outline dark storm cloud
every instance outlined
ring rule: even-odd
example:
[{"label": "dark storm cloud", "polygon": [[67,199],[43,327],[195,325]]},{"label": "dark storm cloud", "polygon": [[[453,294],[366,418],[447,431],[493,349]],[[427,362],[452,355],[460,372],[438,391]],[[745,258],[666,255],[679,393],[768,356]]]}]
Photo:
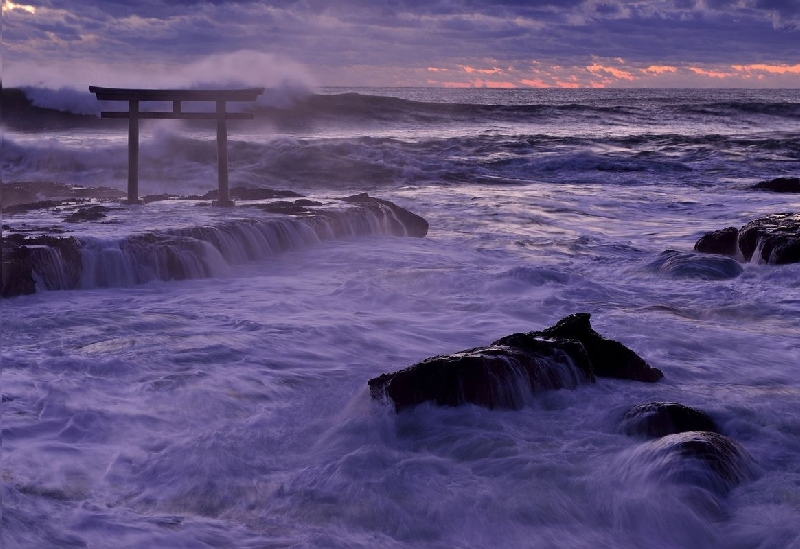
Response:
[{"label": "dark storm cloud", "polygon": [[800,0],[501,0],[138,0],[30,0],[29,5],[39,8],[35,16],[16,11],[3,15],[6,56],[12,63],[56,58],[120,62],[142,58],[187,63],[207,55],[253,49],[301,62],[325,80],[350,67],[377,73],[387,67],[421,71],[428,67],[461,67],[526,66],[533,62],[587,67],[600,58],[623,58],[628,63],[647,65],[774,63],[792,65],[800,63]]}]

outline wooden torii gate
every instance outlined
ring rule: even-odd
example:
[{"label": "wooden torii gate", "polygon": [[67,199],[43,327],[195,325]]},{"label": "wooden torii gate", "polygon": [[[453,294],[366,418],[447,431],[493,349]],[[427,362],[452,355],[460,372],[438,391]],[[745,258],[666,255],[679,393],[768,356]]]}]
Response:
[{"label": "wooden torii gate", "polygon": [[[226,111],[226,101],[251,102],[264,92],[264,88],[255,88],[216,90],[142,89],[110,88],[90,86],[88,91],[95,94],[98,100],[113,101],[129,101],[129,111],[109,112],[101,112],[101,118],[129,119],[128,156],[128,204],[141,204],[138,193],[139,119],[171,119],[194,120],[213,119],[217,121],[217,144],[219,192],[217,201],[212,204],[220,206],[232,206],[233,202],[229,199],[227,140],[227,119],[254,119],[253,113],[232,113]],[[184,112],[181,105],[185,101],[195,101],[216,102],[216,112]],[[173,102],[172,112],[141,111],[139,107],[141,101],[162,102]]]}]

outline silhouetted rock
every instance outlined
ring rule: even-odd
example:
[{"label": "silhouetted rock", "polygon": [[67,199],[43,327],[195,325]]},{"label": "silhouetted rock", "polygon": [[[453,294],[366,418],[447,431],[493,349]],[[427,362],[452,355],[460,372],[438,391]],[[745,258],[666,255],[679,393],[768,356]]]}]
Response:
[{"label": "silhouetted rock", "polygon": [[632,407],[621,420],[620,429],[626,434],[632,436],[644,436],[650,438],[691,431],[701,431],[718,432],[719,430],[713,419],[704,412],[673,402],[653,402]]},{"label": "silhouetted rock", "polygon": [[368,207],[385,207],[390,209],[395,217],[391,227],[394,234],[400,236],[422,237],[426,236],[429,226],[428,222],[423,218],[389,201],[372,197],[365,192],[340,199],[345,202],[359,204]]},{"label": "silhouetted rock", "polygon": [[[606,339],[591,328],[589,313],[576,313],[562,319],[554,326],[538,332],[532,332],[527,334],[536,337],[569,339],[576,340],[582,343],[591,361],[595,376],[650,382],[656,382],[663,377],[663,373],[658,369],[650,366],[633,351],[621,343],[613,340]],[[498,343],[504,343],[509,338],[502,338]]]},{"label": "silhouetted rock", "polygon": [[800,214],[782,213],[763,217],[750,222],[740,229],[738,243],[745,260],[750,261],[752,257],[758,250],[759,254],[758,260],[771,264],[783,264],[800,262]]},{"label": "silhouetted rock", "polygon": [[[229,189],[229,198],[233,200],[263,200],[279,198],[288,198],[303,197],[303,195],[289,190],[279,190],[263,188],[250,188],[238,186]],[[218,190],[214,189],[202,195],[193,195],[186,198],[190,199],[207,200],[216,200],[218,197]]]},{"label": "silhouetted rock", "polygon": [[579,383],[593,382],[596,375],[652,382],[664,377],[661,371],[647,365],[644,360],[622,344],[602,337],[591,329],[588,313],[577,313],[562,319],[555,326],[542,331],[511,334],[489,345],[453,354],[433,357],[400,371],[381,375],[368,381],[373,398],[390,397],[398,410],[427,401],[442,405],[454,406],[465,403],[471,403],[492,408],[519,408],[530,394],[543,390],[576,387]]},{"label": "silhouetted rock", "polygon": [[[744,261],[750,261],[755,259],[759,262],[777,265],[800,262],[800,214],[794,213],[781,213],[758,218],[748,223],[738,230],[732,227],[704,235],[695,245],[695,250],[707,253],[720,253],[736,257],[737,247]],[[737,239],[735,248],[730,243],[734,231]]]},{"label": "silhouetted rock", "polygon": [[647,265],[650,270],[660,275],[678,279],[685,278],[707,280],[719,280],[735,278],[743,272],[743,267],[734,259],[717,255],[710,255],[680,252],[673,250],[668,250],[663,252],[653,261]]},{"label": "silhouetted rock", "polygon": [[751,188],[757,190],[764,190],[781,193],[800,193],[800,178],[794,177],[782,177],[760,182],[752,186]]},{"label": "silhouetted rock", "polygon": [[96,221],[106,217],[107,212],[111,211],[111,208],[100,205],[91,205],[93,206],[84,207],[69,215],[65,218],[65,222],[74,223],[92,221]]},{"label": "silhouetted rock", "polygon": [[754,479],[756,475],[756,465],[749,453],[736,441],[723,435],[706,431],[689,431],[681,433],[668,435],[643,444],[637,451],[649,462],[650,473],[666,481],[682,484],[689,484],[704,488],[720,495],[725,495],[733,488],[742,482]]},{"label": "silhouetted rock", "polygon": [[708,233],[701,237],[694,246],[694,250],[702,253],[727,255],[733,257],[737,256],[738,246],[738,229],[734,227],[729,227]]},{"label": "silhouetted rock", "polygon": [[542,341],[518,333],[517,345],[494,345],[467,350],[456,354],[432,357],[401,371],[382,375],[368,381],[372,397],[378,399],[388,395],[398,410],[425,402],[431,402],[439,405],[454,406],[470,403],[491,408],[520,408],[532,393],[548,389],[573,388],[579,384],[594,381],[591,365],[581,345],[573,341],[560,340]]}]

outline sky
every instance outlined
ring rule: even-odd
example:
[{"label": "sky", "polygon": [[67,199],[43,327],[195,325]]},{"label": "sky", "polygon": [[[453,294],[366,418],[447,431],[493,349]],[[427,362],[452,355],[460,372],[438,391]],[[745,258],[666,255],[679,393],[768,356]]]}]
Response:
[{"label": "sky", "polygon": [[89,84],[126,87],[180,87],[196,85],[337,86],[552,87],[768,87],[800,88],[800,0],[281,0],[2,0],[3,73],[5,86],[71,87],[84,90]]}]

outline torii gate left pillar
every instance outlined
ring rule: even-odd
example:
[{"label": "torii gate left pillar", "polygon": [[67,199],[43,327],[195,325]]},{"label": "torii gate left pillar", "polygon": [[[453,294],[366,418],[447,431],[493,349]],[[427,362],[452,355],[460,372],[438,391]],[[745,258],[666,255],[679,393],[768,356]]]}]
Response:
[{"label": "torii gate left pillar", "polygon": [[[128,154],[128,204],[141,204],[138,193],[139,119],[175,119],[192,120],[213,119],[217,121],[218,195],[217,200],[211,204],[218,206],[231,206],[235,203],[229,199],[227,139],[227,119],[254,119],[253,113],[231,113],[226,110],[226,101],[255,101],[265,88],[254,88],[227,90],[170,90],[107,88],[90,86],[89,91],[96,94],[97,100],[118,101],[128,101],[129,105],[128,111],[101,112],[101,118],[128,119],[129,123]],[[215,112],[184,112],[181,104],[185,101],[211,101],[216,103]],[[173,102],[172,112],[156,111],[140,111],[140,101]]]}]

